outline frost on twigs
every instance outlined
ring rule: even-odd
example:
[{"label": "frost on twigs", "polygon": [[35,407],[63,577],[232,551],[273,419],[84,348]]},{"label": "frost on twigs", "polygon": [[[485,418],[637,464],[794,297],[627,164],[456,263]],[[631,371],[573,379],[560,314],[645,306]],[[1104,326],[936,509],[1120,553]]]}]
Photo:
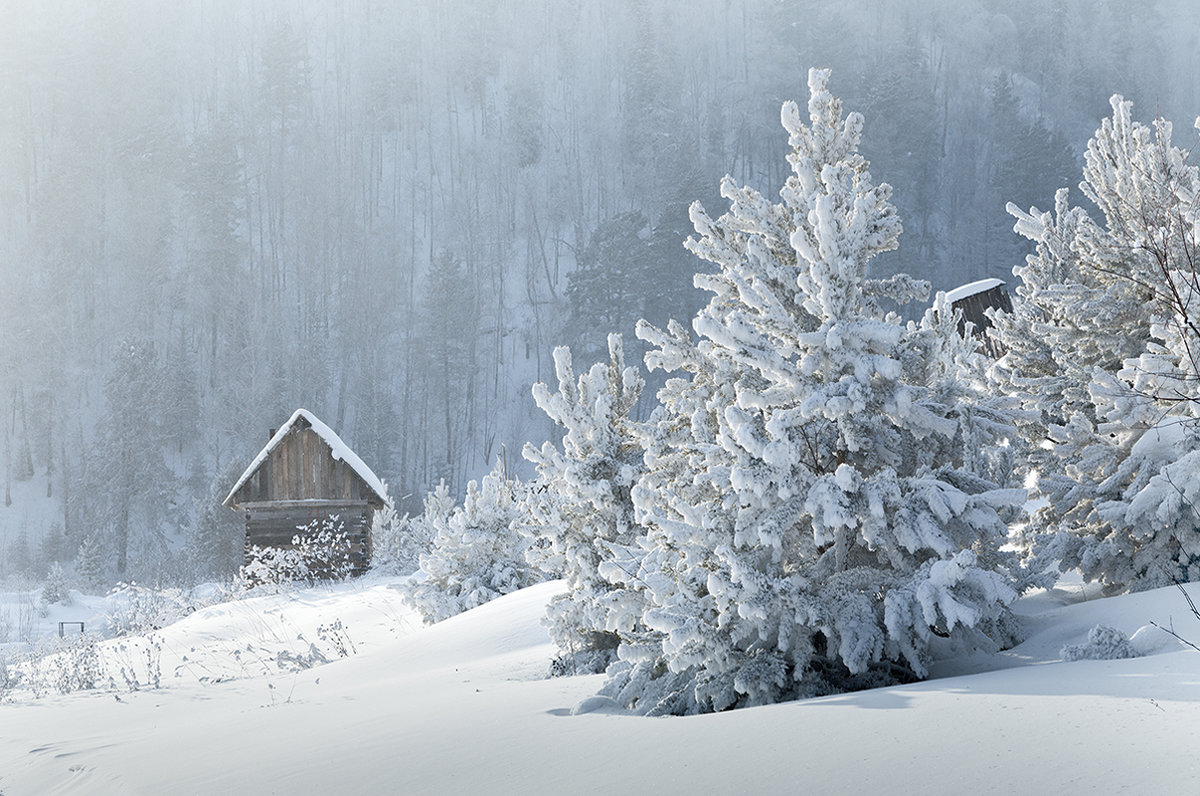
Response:
[{"label": "frost on twigs", "polygon": [[287,548],[253,546],[246,551],[246,561],[234,582],[239,588],[273,591],[285,590],[293,585],[310,585],[321,582],[346,580],[353,573],[352,544],[345,531],[343,522],[334,514],[311,522],[298,528],[300,532]]}]

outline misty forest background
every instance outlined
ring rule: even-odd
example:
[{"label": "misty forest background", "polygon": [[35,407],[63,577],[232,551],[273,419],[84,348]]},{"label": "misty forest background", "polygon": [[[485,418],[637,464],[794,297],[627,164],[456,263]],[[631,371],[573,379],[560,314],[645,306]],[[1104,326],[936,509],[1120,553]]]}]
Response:
[{"label": "misty forest background", "polygon": [[[273,429],[303,405],[327,422],[386,480],[401,510],[417,511],[426,492],[444,478],[455,495],[503,456],[522,475],[521,445],[554,436],[553,423],[532,404],[530,385],[553,378],[552,347],[569,344],[580,364],[603,358],[606,332],[624,332],[629,361],[641,359],[633,322],[691,318],[701,301],[691,277],[703,264],[685,251],[688,203],[699,199],[715,217],[725,208],[716,191],[722,174],[774,196],[788,172],[778,108],[786,99],[804,100],[808,66],[831,66],[833,91],[867,118],[862,147],[876,180],[891,182],[905,229],[899,249],[875,260],[878,271],[905,270],[944,290],[982,277],[1007,277],[1026,252],[1004,204],[1051,206],[1056,187],[1077,185],[1083,147],[1117,92],[1134,101],[1138,117],[1193,118],[1200,109],[1200,10],[1187,0],[1134,4],[1093,0],[674,0],[338,1],[64,2],[0,3],[0,398],[5,496],[0,512],[0,576],[42,576],[51,560],[71,561],[84,541],[101,550],[119,533],[130,533],[129,567],[107,577],[171,580],[222,573],[240,561],[240,518],[218,503]],[[208,551],[200,565],[179,555],[189,542]]]}]

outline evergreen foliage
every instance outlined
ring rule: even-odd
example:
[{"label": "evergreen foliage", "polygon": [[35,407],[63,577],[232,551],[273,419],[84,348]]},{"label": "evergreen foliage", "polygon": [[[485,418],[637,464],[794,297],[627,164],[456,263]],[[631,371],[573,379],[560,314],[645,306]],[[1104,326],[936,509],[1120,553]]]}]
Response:
[{"label": "evergreen foliage", "polygon": [[172,504],[177,481],[164,456],[166,445],[162,421],[166,383],[152,342],[148,339],[130,338],[118,342],[113,355],[112,366],[105,380],[105,407],[94,442],[87,455],[84,495],[78,495],[79,526],[90,522],[104,550],[112,556],[111,564],[117,579],[146,578],[156,572],[168,554],[165,535],[170,518],[163,509]]},{"label": "evergreen foliage", "polygon": [[565,432],[560,447],[546,441],[540,449],[527,443],[523,455],[538,468],[526,505],[529,517],[525,530],[545,545],[536,552],[540,566],[566,579],[566,591],[552,600],[546,613],[551,635],[560,649],[552,670],[561,673],[600,672],[614,659],[618,643],[641,631],[642,589],[625,585],[629,574],[636,571],[637,545],[646,532],[635,520],[630,488],[644,471],[642,452],[629,415],[641,395],[643,380],[634,367],[626,367],[621,335],[608,335],[609,362],[596,364],[576,378],[569,348],[561,347],[554,351],[558,388],[554,393],[543,383],[533,385],[535,403]]},{"label": "evergreen foliage", "polygon": [[[384,506],[373,513],[371,531],[373,548],[372,563],[373,570],[389,574],[410,574],[419,568],[420,556],[429,552],[431,540],[430,525],[428,512],[417,519],[398,513],[386,482],[382,482],[384,489]],[[427,503],[428,511],[436,511],[432,503]],[[439,487],[445,491],[444,481]],[[448,500],[448,491],[444,495]]]},{"label": "evergreen foliage", "polygon": [[979,385],[960,376],[959,360],[972,354],[944,310],[908,327],[882,309],[880,299],[905,300],[928,288],[902,275],[881,281],[867,278],[870,258],[896,246],[900,228],[886,184],[874,185],[858,147],[863,117],[847,115],[827,89],[828,71],[811,70],[807,125],[794,102],[783,105],[782,121],[790,136],[792,173],[774,206],[752,189],[721,184],[731,210],[715,221],[694,204],[692,252],[718,266],[716,274],[696,276],[696,285],[714,294],[692,324],[701,339],[694,343],[678,323],[663,331],[643,323],[638,334],[658,347],[647,356],[649,366],[686,374],[669,380],[659,395],[663,407],[646,429],[646,474],[632,490],[638,520],[649,526],[647,553],[637,577],[649,590],[645,623],[660,634],[659,641],[622,647],[605,692],[640,713],[698,713],[925,675],[934,634],[968,638],[1000,628],[1014,593],[1010,560],[998,551],[1007,531],[1002,515],[1024,496],[990,482],[973,446],[1008,429],[1007,409],[980,399]]},{"label": "evergreen foliage", "polygon": [[[669,221],[677,214],[681,222],[686,218],[680,205],[664,208],[659,222],[655,224],[641,211],[622,212],[601,223],[591,234],[586,245],[576,253],[576,268],[568,275],[566,292],[568,311],[564,329],[565,339],[576,341],[571,347],[580,358],[599,359],[607,355],[605,336],[609,331],[624,334],[633,330],[640,319],[664,323],[673,311],[696,309],[693,292],[686,289],[693,263],[681,261],[688,257],[680,245],[684,236],[671,228]],[[674,296],[672,306],[664,306],[662,296]]]},{"label": "evergreen foliage", "polygon": [[224,498],[241,473],[240,462],[230,462],[223,471],[209,482],[204,498],[196,500],[193,507],[191,524],[186,528],[186,542],[183,555],[194,583],[209,580],[224,581],[236,574],[243,562],[245,535],[244,517],[240,513],[231,511],[223,505]]},{"label": "evergreen foliage", "polygon": [[33,562],[26,526],[22,525],[19,529],[16,537],[10,545],[7,551],[7,568],[12,572],[20,574],[28,574]]},{"label": "evergreen foliage", "polygon": [[47,605],[56,604],[67,604],[70,599],[65,573],[58,561],[53,561],[50,565],[43,587],[41,597],[42,602]]},{"label": "evergreen foliage", "polygon": [[1101,579],[1110,589],[1147,588],[1200,578],[1200,545],[1195,541],[1197,484],[1195,480],[1197,363],[1194,300],[1200,293],[1196,264],[1198,170],[1187,163],[1187,153],[1171,144],[1171,124],[1159,118],[1151,128],[1132,120],[1132,104],[1115,95],[1111,102],[1113,112],[1089,142],[1081,191],[1101,211],[1102,223],[1095,222],[1083,208],[1070,206],[1066,188],[1057,193],[1054,212],[1024,211],[1010,204],[1018,232],[1036,243],[1036,251],[1014,272],[1021,281],[1013,315],[996,314],[995,336],[1009,351],[992,369],[997,385],[1022,402],[1036,420],[1024,428],[1027,466],[1036,479],[1042,506],[1034,515],[1026,547],[1032,549],[1035,569],[1048,571],[1080,569],[1086,579]]},{"label": "evergreen foliage", "polygon": [[538,579],[524,557],[527,540],[514,528],[519,515],[522,485],[506,476],[500,461],[479,483],[470,481],[462,505],[450,509],[448,491],[443,484],[427,498],[425,515],[433,536],[429,553],[420,555],[420,568],[404,586],[409,600],[428,622],[437,622],[534,583]]},{"label": "evergreen foliage", "polygon": [[69,561],[73,551],[68,545],[61,523],[56,521],[51,523],[43,538],[41,548],[41,561],[48,562]]},{"label": "evergreen foliage", "polygon": [[75,557],[75,573],[81,586],[86,589],[95,589],[104,586],[108,580],[108,573],[102,546],[93,535],[89,535],[84,538]]}]

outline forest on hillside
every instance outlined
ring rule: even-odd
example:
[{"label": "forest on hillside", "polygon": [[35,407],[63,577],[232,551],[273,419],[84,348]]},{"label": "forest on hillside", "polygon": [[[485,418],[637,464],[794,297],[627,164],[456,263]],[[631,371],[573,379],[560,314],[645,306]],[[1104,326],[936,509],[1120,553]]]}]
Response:
[{"label": "forest on hillside", "polygon": [[[1029,250],[1003,207],[1052,206],[1055,188],[1077,186],[1084,143],[1121,92],[1145,121],[1157,113],[1182,123],[1200,113],[1200,10],[1184,0],[1131,4],[1093,0],[884,0],[700,0],[441,2],[437,0],[117,2],[61,0],[0,7],[0,408],[6,500],[0,510],[0,575],[43,573],[51,560],[71,560],[85,539],[101,549],[112,578],[181,578],[179,552],[189,539],[210,553],[189,575],[221,574],[236,565],[238,516],[218,504],[238,474],[294,408],[306,407],[334,428],[390,486],[400,507],[413,512],[441,479],[457,494],[501,457],[521,472],[521,446],[554,437],[553,424],[532,402],[531,386],[554,378],[553,347],[570,344],[580,365],[606,357],[606,333],[624,332],[631,364],[644,350],[631,333],[636,320],[691,319],[702,302],[691,277],[708,266],[683,248],[691,201],[717,212],[722,175],[773,197],[788,174],[779,106],[803,96],[809,66],[831,67],[833,91],[867,119],[861,142],[876,180],[889,182],[904,229],[897,249],[872,261],[878,275],[904,270],[943,289],[984,277],[1007,278]],[[115,539],[129,533],[128,567],[116,572]]]}]

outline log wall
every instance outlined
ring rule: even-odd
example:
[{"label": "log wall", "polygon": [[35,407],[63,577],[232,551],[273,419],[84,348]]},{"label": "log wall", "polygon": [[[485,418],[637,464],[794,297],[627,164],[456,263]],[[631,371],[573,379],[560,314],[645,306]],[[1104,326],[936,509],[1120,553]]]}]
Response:
[{"label": "log wall", "polygon": [[[370,566],[372,551],[370,528],[373,509],[364,501],[308,501],[280,501],[263,505],[247,506],[245,516],[246,522],[245,549],[247,562],[249,549],[254,546],[290,549],[294,547],[293,541],[310,522],[335,515],[342,523],[350,545],[352,576],[364,575]],[[319,562],[309,562],[311,566]]]}]

